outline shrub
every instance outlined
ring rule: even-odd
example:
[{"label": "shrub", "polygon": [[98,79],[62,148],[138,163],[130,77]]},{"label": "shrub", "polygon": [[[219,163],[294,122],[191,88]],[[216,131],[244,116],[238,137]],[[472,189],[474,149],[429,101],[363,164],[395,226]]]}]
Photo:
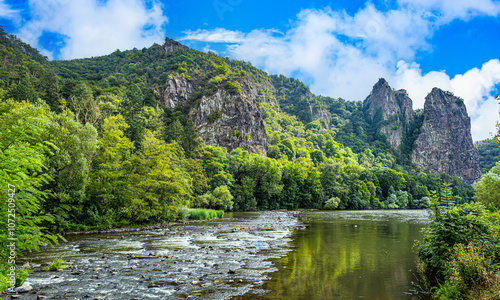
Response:
[{"label": "shrub", "polygon": [[238,82],[227,81],[225,85],[226,89],[232,94],[236,94],[240,92],[241,92],[242,85]]},{"label": "shrub", "polygon": [[183,207],[179,209],[178,214],[178,218],[181,220],[185,220],[189,218],[190,214],[190,210],[186,207]]},{"label": "shrub", "polygon": [[324,208],[330,210],[336,209],[339,205],[341,200],[337,197],[333,197],[326,201],[324,205]]},{"label": "shrub", "polygon": [[221,113],[219,109],[217,109],[215,110],[209,114],[208,119],[210,123],[213,123],[214,122],[221,117]]},{"label": "shrub", "polygon": [[441,197],[434,193],[431,198],[431,206],[429,210],[430,221],[428,227],[423,230],[424,236],[422,243],[416,242],[418,249],[418,256],[420,260],[419,269],[427,289],[437,288],[437,295],[443,299],[460,295],[466,290],[475,288],[492,274],[487,266],[498,266],[500,262],[500,240],[498,224],[500,219],[498,213],[490,214],[483,205],[476,203],[456,205],[452,202],[451,188],[446,184],[441,192]]}]

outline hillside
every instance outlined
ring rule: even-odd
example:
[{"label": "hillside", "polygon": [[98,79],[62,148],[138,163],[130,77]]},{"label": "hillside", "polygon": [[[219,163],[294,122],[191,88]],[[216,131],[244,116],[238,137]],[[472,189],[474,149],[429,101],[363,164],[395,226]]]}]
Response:
[{"label": "hillside", "polygon": [[[452,182],[456,202],[469,202],[475,192],[469,184],[477,178],[465,176],[476,166],[462,166],[449,156],[444,170],[414,163],[414,155],[425,127],[424,111],[413,111],[410,100],[404,91],[393,92],[385,80],[381,80],[363,103],[315,95],[300,81],[280,75],[269,75],[247,63],[193,50],[167,38],[164,44],[127,51],[116,51],[106,56],[67,61],[39,61],[39,52],[3,32],[3,43],[0,47],[6,62],[1,77],[2,121],[9,129],[15,119],[34,122],[30,115],[20,111],[32,111],[45,120],[38,130],[30,133],[33,147],[39,147],[47,178],[38,188],[49,191],[40,205],[41,210],[54,216],[54,223],[43,223],[56,232],[94,227],[99,228],[174,220],[181,216],[181,207],[200,207],[235,210],[294,208],[349,209],[426,208],[431,190],[438,190],[442,182]],[[463,139],[470,139],[466,110],[456,110],[461,114]],[[453,155],[456,143],[451,141],[439,146]],[[53,150],[43,148],[44,141],[50,141]],[[19,69],[30,71],[13,72]]]}]

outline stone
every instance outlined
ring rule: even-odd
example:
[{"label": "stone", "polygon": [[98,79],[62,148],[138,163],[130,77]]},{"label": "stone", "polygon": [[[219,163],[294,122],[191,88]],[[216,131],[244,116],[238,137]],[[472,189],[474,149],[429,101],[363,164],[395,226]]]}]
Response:
[{"label": "stone", "polygon": [[28,285],[24,285],[19,287],[14,288],[13,292],[16,293],[26,293],[32,290],[33,289],[32,286]]},{"label": "stone", "polygon": [[179,50],[186,49],[187,47],[176,41],[167,37],[165,40],[165,42],[163,45],[163,49],[164,49],[166,54],[172,53],[177,51]]},{"label": "stone", "polygon": [[405,90],[394,91],[383,77],[374,85],[371,93],[363,103],[366,118],[376,129],[380,133],[386,136],[391,148],[399,151],[400,146],[405,132],[404,129],[414,119],[415,113],[412,107],[412,101]]},{"label": "stone", "polygon": [[428,169],[437,174],[446,173],[452,176],[456,176],[466,183],[471,184],[481,178],[481,171],[478,153],[473,144],[470,120],[463,100],[450,93],[437,88],[435,88],[427,95],[424,106],[424,120],[421,128],[421,132],[415,143],[414,149],[412,155],[412,160],[420,171]]}]

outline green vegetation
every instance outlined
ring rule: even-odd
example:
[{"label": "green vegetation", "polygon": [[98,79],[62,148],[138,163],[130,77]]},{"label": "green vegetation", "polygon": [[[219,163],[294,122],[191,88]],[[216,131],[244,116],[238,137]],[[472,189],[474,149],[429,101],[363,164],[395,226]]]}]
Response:
[{"label": "green vegetation", "polygon": [[43,268],[43,270],[48,271],[57,271],[60,269],[66,268],[67,267],[63,266],[64,261],[60,258],[57,258],[59,259],[55,259],[49,266]]},{"label": "green vegetation", "polygon": [[482,172],[484,174],[488,173],[495,165],[500,159],[500,150],[498,146],[498,139],[487,139],[482,141],[479,141],[474,144],[478,152],[480,160]]},{"label": "green vegetation", "polygon": [[500,278],[498,274],[500,267],[500,216],[497,211],[492,213],[487,210],[482,204],[478,203],[455,205],[450,187],[446,183],[441,190],[440,195],[433,193],[429,212],[431,221],[424,231],[424,237],[422,242],[417,242],[418,248],[418,256],[420,260],[420,271],[425,289],[431,291],[435,299],[497,299],[500,286]]},{"label": "green vegetation", "polygon": [[[379,135],[365,118],[362,103],[313,95],[303,83],[283,76],[271,76],[247,63],[185,48],[173,53],[166,53],[160,45],[93,58],[50,62],[37,51],[1,30],[0,37],[3,63],[0,67],[0,192],[10,197],[0,197],[0,249],[8,249],[8,202],[16,200],[16,252],[36,250],[42,245],[57,243],[60,232],[100,229],[174,221],[180,219],[220,216],[222,211],[240,210],[313,208],[324,209],[347,209],[424,208],[429,205],[430,190],[437,190],[442,183],[451,183],[457,203],[469,202],[475,194],[473,188],[454,177],[417,171],[409,160],[412,144],[418,135],[419,116],[409,129],[402,151],[392,153],[384,136]],[[199,107],[202,98],[223,91],[236,96],[246,80],[252,80],[259,90],[257,96],[265,123],[269,146],[267,157],[237,148],[229,152],[224,148],[204,145],[197,133],[193,110]],[[165,82],[176,79],[187,81],[195,90],[185,102],[171,109],[164,106]],[[0,282],[7,282],[9,251],[1,250]],[[230,129],[228,136],[254,141],[250,133]],[[214,123],[223,114],[216,110],[208,118]],[[17,270],[19,283],[27,271]]]},{"label": "green vegetation", "polygon": [[198,220],[205,220],[215,218],[219,218],[223,217],[224,213],[224,210],[220,210],[202,209],[190,209],[189,212],[190,214],[189,219]]}]

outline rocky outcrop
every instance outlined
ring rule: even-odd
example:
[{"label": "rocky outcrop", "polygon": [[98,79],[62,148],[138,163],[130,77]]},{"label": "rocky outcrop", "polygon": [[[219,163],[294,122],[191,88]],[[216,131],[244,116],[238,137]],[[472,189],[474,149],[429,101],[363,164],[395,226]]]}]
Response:
[{"label": "rocky outcrop", "polygon": [[468,116],[465,105],[461,99],[448,92],[443,91],[435,87],[431,93],[427,95],[424,107],[424,120],[421,128],[421,132],[415,143],[412,155],[412,160],[420,171],[428,169],[437,174],[444,173],[461,178],[465,182],[471,184],[481,177],[481,173],[480,164],[477,152],[472,142],[470,119]]},{"label": "rocky outcrop", "polygon": [[363,103],[366,117],[371,124],[377,127],[378,132],[386,136],[388,141],[393,149],[398,149],[402,140],[404,132],[404,127],[412,121],[415,114],[412,107],[412,102],[405,90],[401,90],[394,92],[385,79],[381,78],[375,85],[371,93]]},{"label": "rocky outcrop", "polygon": [[415,116],[415,112],[413,109],[413,103],[411,99],[410,99],[406,90],[402,89],[395,92],[395,98],[398,105],[400,109],[400,112],[404,123],[408,124],[414,121]]},{"label": "rocky outcrop", "polygon": [[[232,93],[221,86],[212,96],[203,96],[199,101],[199,106],[191,108],[190,115],[195,116],[198,134],[203,140],[205,144],[214,146],[225,147],[229,151],[235,148],[241,148],[252,153],[261,153],[266,156],[267,150],[267,136],[260,106],[256,101],[258,93],[260,89],[248,76],[239,79],[242,88],[240,92]],[[170,78],[166,83],[161,93],[162,103],[167,107],[172,109],[181,104],[189,103],[189,98],[196,90],[187,78],[179,77]]]},{"label": "rocky outcrop", "polygon": [[195,91],[192,85],[186,78],[182,77],[175,77],[170,79],[166,82],[162,97],[163,99],[163,104],[167,107],[172,109],[180,103],[184,103],[188,100],[188,96]]},{"label": "rocky outcrop", "polygon": [[187,49],[187,47],[178,42],[167,37],[163,46],[164,49],[166,54],[171,53],[177,51],[181,49]]},{"label": "rocky outcrop", "polygon": [[225,147],[230,151],[235,148],[241,148],[253,153],[261,153],[266,156],[267,144],[267,137],[264,123],[260,107],[256,100],[258,90],[253,81],[248,77],[244,77],[240,82],[242,86],[241,92],[233,94],[224,89],[218,89],[214,95],[208,97],[203,96],[197,112],[196,126],[197,124],[199,134],[206,144],[211,145]]}]

